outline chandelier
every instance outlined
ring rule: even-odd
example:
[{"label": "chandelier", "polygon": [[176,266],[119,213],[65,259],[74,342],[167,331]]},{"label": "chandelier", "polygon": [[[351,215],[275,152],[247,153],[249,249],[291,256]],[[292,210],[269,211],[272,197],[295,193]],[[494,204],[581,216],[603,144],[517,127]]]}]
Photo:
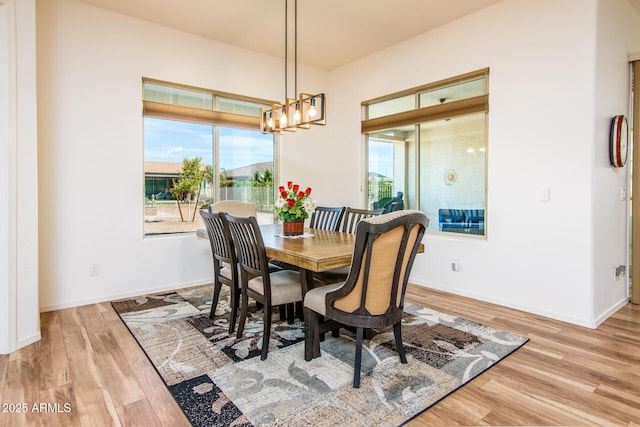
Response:
[{"label": "chandelier", "polygon": [[[285,50],[284,54],[285,74],[284,84],[285,88],[285,103],[275,103],[269,108],[261,108],[261,132],[267,134],[281,134],[285,132],[295,132],[298,128],[307,129],[314,125],[326,125],[326,106],[324,93],[313,95],[301,92],[296,98],[288,98],[288,72],[289,28],[288,19],[289,11],[288,0],[285,0]],[[297,38],[297,0],[294,1],[294,94],[297,94],[298,43]]]}]

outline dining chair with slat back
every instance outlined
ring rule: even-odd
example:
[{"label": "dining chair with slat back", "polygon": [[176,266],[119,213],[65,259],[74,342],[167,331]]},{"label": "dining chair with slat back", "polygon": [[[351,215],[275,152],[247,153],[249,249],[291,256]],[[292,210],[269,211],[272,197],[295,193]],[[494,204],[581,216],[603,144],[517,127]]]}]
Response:
[{"label": "dining chair with slat back", "polygon": [[240,279],[242,300],[240,317],[237,334],[238,339],[242,336],[248,313],[248,297],[252,298],[263,305],[263,340],[261,352],[261,360],[266,360],[268,352],[273,306],[289,306],[290,322],[293,322],[293,303],[302,301],[302,286],[299,272],[288,270],[281,270],[270,273],[268,260],[265,247],[260,228],[255,217],[239,217],[227,214],[222,219],[228,223],[237,253],[240,270]]},{"label": "dining chair with slat back", "polygon": [[372,209],[374,210],[359,209],[347,207],[345,210],[342,221],[341,232],[355,233],[357,225],[361,220],[375,216],[381,215],[384,210],[382,209]]},{"label": "dining chair with slat back", "polygon": [[223,219],[224,213],[214,213],[201,210],[200,212],[207,230],[213,258],[214,274],[214,290],[212,304],[209,318],[214,320],[221,290],[223,284],[229,286],[230,290],[230,307],[229,334],[232,334],[235,328],[240,298],[240,283],[236,253],[234,248],[232,239],[228,225]]},{"label": "dining chair with slat back", "polygon": [[311,217],[309,225],[310,228],[320,229],[334,231],[338,231],[341,220],[345,210],[345,207],[317,207]]},{"label": "dining chair with slat back", "polygon": [[[342,224],[341,231],[348,233],[355,233],[358,224],[361,220],[383,214],[384,209],[377,209],[371,210],[359,209],[346,207],[342,219]],[[337,269],[329,270],[324,272],[314,273],[314,277],[327,284],[342,282],[346,280],[350,267],[342,267]]]},{"label": "dining chair with slat back", "polygon": [[[312,215],[309,226],[311,228],[333,231],[339,231],[339,226],[346,208],[344,207],[317,207]],[[329,273],[314,273],[314,277],[320,280],[324,283],[334,283],[342,278],[343,274],[341,273],[337,275]],[[300,311],[302,314],[302,308],[300,305]],[[284,266],[284,268],[291,268],[288,266]]]},{"label": "dining chair with slat back", "polygon": [[[228,213],[235,216],[246,217],[257,217],[257,205],[252,203],[233,200],[224,200],[208,205],[209,212],[219,212]],[[276,271],[285,268],[291,268],[287,265],[278,260],[271,260],[269,265],[270,271]],[[285,307],[281,307],[280,314],[281,321],[286,318],[286,311]]]},{"label": "dining chair with slat back", "polygon": [[358,388],[360,384],[362,345],[365,329],[393,326],[396,347],[401,363],[407,363],[402,342],[401,322],[403,315],[405,292],[415,257],[429,222],[428,218],[422,212],[414,210],[403,210],[361,220],[357,227],[355,247],[350,271],[346,282],[314,288],[307,292],[304,299],[305,321],[305,360],[309,361],[320,356],[320,334],[344,326],[354,327],[356,331],[356,338],[353,387]]}]

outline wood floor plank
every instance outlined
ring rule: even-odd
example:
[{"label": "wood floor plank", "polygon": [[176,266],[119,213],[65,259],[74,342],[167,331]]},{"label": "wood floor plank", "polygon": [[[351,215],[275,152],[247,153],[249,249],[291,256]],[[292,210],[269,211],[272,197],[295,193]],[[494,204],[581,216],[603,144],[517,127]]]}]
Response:
[{"label": "wood floor plank", "polygon": [[58,317],[56,313],[48,313],[50,321],[46,322],[47,327],[42,327],[41,338],[39,345],[39,362],[42,368],[42,372],[39,378],[41,389],[48,389],[62,386],[70,383],[68,360],[65,352],[57,348],[64,340]]},{"label": "wood floor plank", "polygon": [[595,391],[600,384],[590,378],[584,378],[580,376],[566,376],[567,369],[574,369],[576,367],[567,368],[567,365],[558,365],[558,360],[546,360],[540,357],[536,354],[527,354],[527,349],[522,349],[522,354],[518,355],[517,363],[513,364],[505,364],[505,367],[511,367],[525,375],[538,378],[552,384],[553,387],[561,387],[564,389],[570,389],[582,392],[591,393]]},{"label": "wood floor plank", "polygon": [[58,387],[56,387],[41,391],[40,396],[40,402],[32,404],[31,412],[35,413],[42,424],[48,427],[60,426],[60,427],[80,425],[80,421],[75,400],[73,394],[72,386],[68,384]]},{"label": "wood floor plank", "polygon": [[613,386],[602,384],[593,392],[599,395],[605,396],[612,400],[617,401],[626,405],[632,408],[637,408],[640,404],[640,395],[636,389],[630,392],[623,391]]},{"label": "wood floor plank", "polygon": [[[508,308],[417,286],[409,286],[407,300],[447,313],[526,336],[530,340],[525,346],[409,422],[410,426],[560,425],[640,427],[640,306],[626,305],[595,330],[577,326]],[[126,426],[131,425],[190,426],[154,368],[108,302],[41,314],[42,340],[9,355],[0,355],[0,398],[2,402],[71,403],[71,412],[0,414],[0,427],[19,426]]]},{"label": "wood floor plank", "polygon": [[161,422],[157,417],[151,404],[146,400],[143,400],[135,402],[118,409],[120,419],[123,420],[122,426],[130,426],[134,427],[140,424],[138,420],[145,420],[145,424],[153,426],[159,426],[163,424]]},{"label": "wood floor plank", "polygon": [[462,425],[468,424],[468,419],[473,419],[480,420],[490,414],[493,406],[491,403],[479,398],[477,394],[464,387],[434,407],[424,412],[408,424],[415,427],[422,426],[426,427],[437,426]]},{"label": "wood floor plank", "polygon": [[120,425],[115,406],[109,393],[104,387],[101,374],[95,360],[95,354],[86,330],[82,325],[82,321],[77,309],[62,310],[60,318],[64,337],[64,346],[69,361],[70,371],[76,408],[82,425],[89,425],[96,420],[107,421],[115,425]]},{"label": "wood floor plank", "polygon": [[116,406],[121,407],[145,398],[144,392],[140,387],[126,360],[125,354],[121,351],[117,342],[109,331],[108,333],[93,334],[89,335],[94,351],[94,358],[96,366],[101,378],[100,382],[105,390],[109,392]]},{"label": "wood floor plank", "polygon": [[[522,383],[506,380],[502,378],[489,382],[482,390],[491,394],[500,401],[499,410],[493,411],[491,415],[485,418],[493,423],[504,424],[512,424],[515,419],[517,425],[548,425],[553,422],[562,425],[598,426],[613,425],[610,421],[604,418],[585,413],[582,409],[572,407],[568,410],[568,406],[562,402],[567,400],[550,399],[531,390],[529,384],[522,388]],[[505,403],[511,409],[507,414],[504,410]],[[527,402],[525,407],[522,402]]]},{"label": "wood floor plank", "polygon": [[[507,387],[518,388],[514,392],[522,390],[529,398],[528,405],[539,405],[549,411],[553,408],[561,413],[574,418],[576,422],[586,422],[590,419],[597,419],[596,425],[623,425],[635,417],[640,417],[640,409],[633,408],[618,400],[612,400],[607,397],[590,392],[586,392],[578,388],[563,387],[562,395],[554,399],[549,398],[554,395],[558,385],[557,381],[544,377],[535,376],[518,369],[521,365],[516,365],[512,367],[502,367],[496,378],[499,383]],[[603,414],[600,407],[609,407],[611,411]],[[527,387],[518,387],[525,383]]]},{"label": "wood floor plank", "polygon": [[8,413],[2,413],[2,418],[7,418],[7,425],[40,425],[39,417],[31,411],[33,403],[40,403],[39,377],[41,373],[40,365],[38,359],[39,343],[36,343],[23,348],[11,354],[9,360],[6,370],[5,383],[5,387],[2,404],[7,404],[14,405],[15,410]]},{"label": "wood floor plank", "polygon": [[2,379],[2,381],[0,381],[0,402],[5,402],[4,397],[4,392],[6,384],[6,380],[5,382],[7,371],[7,367],[9,360],[9,355],[0,355],[0,379]]}]

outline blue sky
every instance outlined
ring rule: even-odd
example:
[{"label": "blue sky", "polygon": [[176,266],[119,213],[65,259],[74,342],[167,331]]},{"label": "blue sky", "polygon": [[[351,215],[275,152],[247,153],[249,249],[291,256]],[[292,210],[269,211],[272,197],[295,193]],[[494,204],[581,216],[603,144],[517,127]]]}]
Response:
[{"label": "blue sky", "polygon": [[[145,161],[180,162],[185,158],[191,159],[200,155],[204,164],[211,164],[212,158],[212,126],[210,125],[145,117],[144,121],[145,131]],[[220,137],[220,167],[227,170],[260,162],[271,161],[273,157],[273,135],[264,135],[257,131],[224,127],[219,127]],[[393,176],[393,144],[372,140],[369,144],[369,156],[370,172],[379,173],[389,177]]]},{"label": "blue sky", "polygon": [[[202,163],[211,164],[213,147],[212,138],[213,127],[210,125],[153,118],[147,117],[144,122],[145,128],[145,161],[180,162],[185,158],[202,157]],[[269,161],[273,159],[273,137],[256,131],[224,127],[219,127],[220,137],[220,166],[225,169],[231,169],[259,162]]]},{"label": "blue sky", "polygon": [[393,144],[370,139],[369,142],[369,173],[377,173],[393,179]]}]

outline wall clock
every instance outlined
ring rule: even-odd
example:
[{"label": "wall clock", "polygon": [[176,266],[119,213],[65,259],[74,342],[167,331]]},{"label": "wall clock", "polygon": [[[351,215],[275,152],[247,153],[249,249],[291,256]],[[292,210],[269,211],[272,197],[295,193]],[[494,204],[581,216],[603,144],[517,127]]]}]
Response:
[{"label": "wall clock", "polygon": [[627,161],[628,147],[628,125],[626,117],[623,115],[617,115],[611,119],[610,138],[610,162],[613,167],[624,167]]}]

